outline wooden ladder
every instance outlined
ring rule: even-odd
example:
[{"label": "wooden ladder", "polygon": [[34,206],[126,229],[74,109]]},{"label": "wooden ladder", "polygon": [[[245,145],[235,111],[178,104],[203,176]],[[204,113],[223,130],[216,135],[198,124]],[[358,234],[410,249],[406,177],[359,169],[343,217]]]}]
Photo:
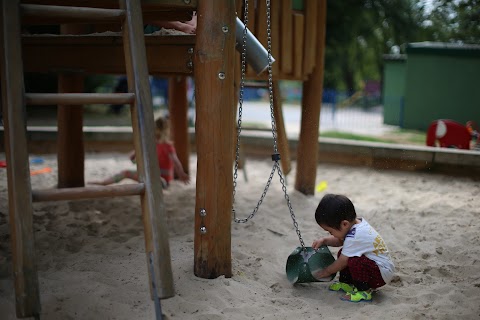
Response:
[{"label": "wooden ladder", "polygon": [[[32,202],[37,201],[50,201],[140,195],[141,202],[151,293],[155,301],[157,318],[161,317],[159,299],[171,297],[174,293],[167,225],[157,157],[155,151],[154,125],[152,103],[147,69],[141,5],[139,0],[120,0],[119,9],[112,9],[26,4],[21,4],[19,0],[1,0],[1,72],[3,117],[7,166],[8,190],[16,305],[16,313],[19,318],[40,316],[40,294],[35,253]],[[139,178],[140,183],[102,187],[88,187],[61,189],[36,190],[31,189],[25,118],[25,107],[26,103],[33,105],[78,105],[98,103],[131,104],[133,132]],[[56,18],[60,23],[85,21],[102,23],[116,21],[122,24],[123,42],[129,93],[101,94],[67,93],[49,94],[24,93],[23,65],[21,47],[21,16],[51,19],[53,24]]]}]

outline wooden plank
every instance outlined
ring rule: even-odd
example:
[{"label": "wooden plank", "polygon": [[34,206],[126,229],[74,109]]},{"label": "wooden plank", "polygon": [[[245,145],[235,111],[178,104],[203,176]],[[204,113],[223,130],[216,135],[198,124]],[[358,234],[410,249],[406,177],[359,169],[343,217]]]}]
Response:
[{"label": "wooden plank", "polygon": [[[256,17],[257,8],[255,6],[256,2],[254,0],[253,2],[249,2],[248,9],[248,18],[247,27],[250,31],[251,33],[255,35],[256,23],[257,20]],[[247,63],[246,68],[246,77],[249,78],[255,78],[256,76],[256,72],[250,67],[249,67]],[[241,18],[242,22],[243,20],[243,15]]]},{"label": "wooden plank", "polygon": [[126,196],[141,195],[145,192],[145,186],[142,182],[136,184],[124,184],[107,186],[89,187],[65,188],[55,189],[33,190],[32,193],[32,198],[34,202],[54,201],[75,200],[89,199]]},{"label": "wooden plank", "polygon": [[[189,20],[194,10],[196,10],[198,0],[192,0],[188,1],[180,0],[141,0],[143,19],[145,24],[155,21],[161,20],[164,21],[184,21]],[[68,2],[64,0],[23,0],[20,2],[27,4],[50,5],[84,7],[94,7],[114,9],[119,9],[118,0],[69,0]],[[40,19],[28,17],[21,22],[26,25],[31,24],[53,24],[44,19]],[[66,20],[61,20],[57,23],[67,23],[72,21]]]},{"label": "wooden plank", "polygon": [[187,78],[182,76],[178,76],[169,78],[168,94],[170,122],[173,142],[179,159],[185,172],[188,174],[189,172],[190,144],[188,130],[188,111],[187,82]]},{"label": "wooden plank", "polygon": [[295,78],[299,80],[303,79],[302,78],[302,74],[304,45],[304,14],[294,13],[293,16],[293,28],[294,38],[293,43],[294,41],[293,50],[293,73]]},{"label": "wooden plank", "polygon": [[257,3],[255,23],[254,28],[253,29],[253,24],[252,27],[251,32],[255,35],[261,44],[266,48],[267,48],[267,15],[266,8],[267,10],[266,1],[258,1]]},{"label": "wooden plank", "polygon": [[243,8],[244,0],[235,0],[235,4],[236,8],[235,7],[236,12],[236,16],[240,18],[243,22],[243,15],[244,13]]},{"label": "wooden plank", "polygon": [[315,181],[317,168],[319,124],[323,87],[326,24],[326,0],[318,0],[317,6],[319,11],[317,30],[318,37],[317,46],[317,53],[314,70],[303,84],[301,125],[297,153],[297,169],[296,174],[295,189],[307,195],[313,195],[315,191]]},{"label": "wooden plank", "polygon": [[276,125],[277,134],[278,142],[278,150],[281,156],[281,167],[284,176],[288,175],[291,171],[291,167],[290,150],[284,120],[282,108],[282,98],[279,84],[279,80],[273,82],[274,106],[274,114]]},{"label": "wooden plank", "polygon": [[281,42],[281,53],[280,60],[281,64],[280,68],[282,74],[288,74],[292,73],[293,69],[293,36],[292,29],[293,31],[292,8],[292,0],[281,0],[281,33],[282,37]]},{"label": "wooden plank", "polygon": [[174,289],[168,235],[168,228],[157,156],[156,148],[152,101],[150,90],[144,37],[140,3],[132,0],[120,1],[127,11],[127,17],[123,26],[125,41],[124,51],[127,68],[127,75],[129,91],[135,93],[135,103],[131,108],[133,133],[139,180],[145,184],[145,192],[141,197],[142,216],[144,225],[147,262],[153,256],[153,275],[148,265],[150,284],[154,278],[156,283],[154,295],[162,299],[174,296]]},{"label": "wooden plank", "polygon": [[275,78],[279,74],[280,68],[280,57],[281,35],[281,21],[280,17],[281,11],[281,4],[278,0],[271,2],[271,33],[272,51],[272,55],[275,60],[272,66],[272,71]]},{"label": "wooden plank", "polygon": [[22,4],[21,9],[22,19],[26,19],[33,18],[39,22],[44,21],[44,23],[53,24],[60,24],[65,21],[72,23],[76,23],[81,22],[85,23],[96,22],[121,21],[125,16],[124,10],[116,9],[91,8],[83,7],[58,6],[46,5]]},{"label": "wooden plank", "polygon": [[305,3],[305,19],[304,32],[305,42],[303,50],[304,55],[303,60],[303,76],[307,75],[311,73],[315,64],[316,55],[317,49],[316,51],[317,36],[318,10],[317,0],[306,0]]},{"label": "wooden plank", "polygon": [[2,81],[1,91],[3,114],[3,124],[5,131],[5,157],[8,164],[7,168],[9,221],[12,249],[13,270],[11,271],[14,280],[16,312],[18,318],[39,316],[41,307],[35,250],[30,175],[25,124],[24,120],[25,108],[23,101],[24,90],[21,46],[20,41],[19,0],[0,0],[0,20],[1,24],[0,31],[2,44],[0,54],[0,77]]},{"label": "wooden plank", "polygon": [[[194,274],[203,278],[215,278],[222,275],[232,277],[231,246],[231,218],[233,183],[232,165],[233,161],[233,138],[234,108],[233,104],[235,41],[235,6],[233,0],[203,0],[199,2],[198,15],[203,18],[198,20],[195,63],[196,105],[196,128],[197,162],[194,252]],[[232,32],[224,33],[221,28],[226,24]],[[207,216],[201,217],[200,213],[204,208]],[[206,233],[201,232],[202,227],[206,227]],[[219,72],[223,72],[224,77],[219,76]]]},{"label": "wooden plank", "polygon": [[[89,73],[126,74],[122,37],[119,33],[114,35],[88,36],[23,36],[24,67],[26,72],[42,72],[75,71]],[[163,36],[146,35],[145,39],[149,73],[162,75],[169,74],[192,74],[192,58],[195,41],[195,35]],[[84,59],[85,56],[95,57],[95,59]]]},{"label": "wooden plank", "polygon": [[[21,3],[31,4],[50,5],[60,5],[82,7],[90,7],[113,8],[119,8],[119,4],[118,0],[67,0],[69,1],[61,0],[21,0]],[[196,9],[199,0],[191,0],[187,1],[183,0],[141,0],[142,11],[156,10],[165,9]]]},{"label": "wooden plank", "polygon": [[60,93],[56,94],[42,93],[28,93],[25,95],[26,99],[26,105],[55,105],[59,104],[70,105],[99,104],[131,104],[135,98],[135,94],[131,93]]}]

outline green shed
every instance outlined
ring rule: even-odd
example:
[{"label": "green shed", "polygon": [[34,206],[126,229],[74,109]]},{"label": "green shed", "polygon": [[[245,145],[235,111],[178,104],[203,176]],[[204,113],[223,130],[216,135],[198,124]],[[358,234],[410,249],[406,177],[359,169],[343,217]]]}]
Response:
[{"label": "green shed", "polygon": [[480,124],[480,45],[427,42],[410,43],[406,48],[407,58],[406,62],[405,93],[402,127],[410,129],[426,130],[432,121],[438,119],[451,119],[464,124],[469,120],[473,120]]},{"label": "green shed", "polygon": [[384,119],[385,124],[403,127],[403,119],[402,114],[405,91],[406,65],[406,55],[396,54],[392,54],[390,55],[384,55],[384,70],[383,93]]}]

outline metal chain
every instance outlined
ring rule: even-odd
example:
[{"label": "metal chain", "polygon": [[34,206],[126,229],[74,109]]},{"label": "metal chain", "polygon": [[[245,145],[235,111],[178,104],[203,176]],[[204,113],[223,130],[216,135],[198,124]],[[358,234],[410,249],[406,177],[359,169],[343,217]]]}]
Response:
[{"label": "metal chain", "polygon": [[[237,127],[236,152],[234,170],[233,195],[232,210],[235,223],[245,223],[252,219],[258,211],[267,193],[276,170],[277,170],[289,211],[298,237],[303,250],[306,250],[304,241],[301,235],[287,190],[285,181],[280,166],[278,158],[271,156],[274,163],[265,187],[257,204],[250,215],[246,218],[240,219],[236,217],[235,202],[236,189],[237,185],[240,142],[241,128],[242,120],[243,102],[246,68],[246,44],[248,17],[248,0],[244,0],[244,23],[245,27],[243,33],[242,41],[241,64],[241,75],[239,99],[239,105]],[[273,142],[273,148],[274,156],[278,154],[276,123],[274,113],[273,86],[272,64],[271,43],[271,7],[270,0],[266,0],[267,13],[267,41],[268,63],[268,82],[270,109],[271,122]]]}]

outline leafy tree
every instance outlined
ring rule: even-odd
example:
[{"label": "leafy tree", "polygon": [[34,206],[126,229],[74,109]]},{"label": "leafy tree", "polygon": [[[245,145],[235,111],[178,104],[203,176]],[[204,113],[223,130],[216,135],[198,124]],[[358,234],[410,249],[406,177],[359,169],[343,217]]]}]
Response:
[{"label": "leafy tree", "polygon": [[351,93],[361,88],[362,80],[371,79],[381,80],[383,65],[383,55],[390,53],[404,53],[408,42],[431,41],[475,43],[480,43],[480,0],[438,0],[432,3],[424,1],[406,0],[375,0],[337,1],[329,0],[327,4],[327,28],[325,62],[325,86],[331,88],[347,91]]}]

